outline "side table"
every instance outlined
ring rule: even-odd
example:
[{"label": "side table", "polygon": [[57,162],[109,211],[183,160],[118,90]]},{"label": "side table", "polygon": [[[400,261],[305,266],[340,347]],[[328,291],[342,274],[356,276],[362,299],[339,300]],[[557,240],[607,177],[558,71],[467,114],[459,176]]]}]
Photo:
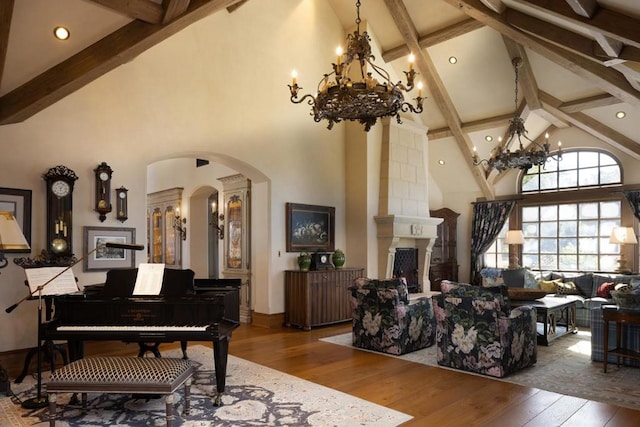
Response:
[{"label": "side table", "polygon": [[[616,305],[602,305],[602,314],[604,322],[603,350],[604,354],[603,369],[606,374],[607,370],[608,354],[617,355],[617,365],[619,366],[621,357],[623,357],[640,360],[640,353],[624,347],[625,343],[621,342],[621,335],[622,325],[629,324],[640,324],[640,311],[636,310],[627,310],[618,308]],[[608,347],[609,321],[615,322],[616,326],[616,347],[610,350]]]}]

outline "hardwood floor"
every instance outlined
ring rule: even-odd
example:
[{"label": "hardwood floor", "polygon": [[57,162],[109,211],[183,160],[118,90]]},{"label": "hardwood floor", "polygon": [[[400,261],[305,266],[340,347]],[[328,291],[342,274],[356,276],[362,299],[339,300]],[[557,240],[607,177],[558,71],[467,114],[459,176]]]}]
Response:
[{"label": "hardwood floor", "polygon": [[[235,331],[230,346],[231,354],[364,399],[412,415],[413,419],[403,426],[560,426],[637,426],[640,412],[629,409],[512,384],[483,377],[423,365],[319,341],[318,339],[350,331],[350,323],[337,326],[318,328],[308,332],[296,329],[268,329],[243,325]],[[137,355],[137,345],[117,342],[93,342],[86,345],[86,355]],[[21,372],[25,352],[0,353],[0,360],[12,379]],[[178,348],[178,343],[162,344],[161,349]]]}]

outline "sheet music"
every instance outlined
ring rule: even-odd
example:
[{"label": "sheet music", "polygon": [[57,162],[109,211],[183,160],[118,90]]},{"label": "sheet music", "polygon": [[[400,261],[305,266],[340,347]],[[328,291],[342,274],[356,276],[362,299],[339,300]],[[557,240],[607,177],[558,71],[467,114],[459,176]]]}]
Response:
[{"label": "sheet music", "polygon": [[39,296],[38,287],[46,283],[54,277],[66,269],[66,271],[45,286],[42,290],[42,295],[62,295],[80,291],[71,268],[64,267],[44,267],[40,268],[24,268],[30,290],[33,296]]},{"label": "sheet music", "polygon": [[138,271],[134,288],[133,295],[159,295],[161,291],[165,264],[161,263],[141,263],[138,267]]}]

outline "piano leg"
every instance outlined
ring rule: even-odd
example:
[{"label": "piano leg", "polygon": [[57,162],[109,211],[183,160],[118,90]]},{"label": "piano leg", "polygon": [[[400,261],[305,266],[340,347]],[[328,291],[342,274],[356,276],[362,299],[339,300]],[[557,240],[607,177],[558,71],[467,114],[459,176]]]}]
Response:
[{"label": "piano leg", "polygon": [[182,358],[186,360],[188,359],[187,352],[187,348],[188,342],[186,341],[181,341],[181,348],[183,356]]},{"label": "piano leg", "polygon": [[222,406],[222,394],[224,393],[226,381],[226,372],[229,341],[230,337],[226,336],[222,336],[213,341],[214,364],[215,368],[216,384],[217,391],[213,402],[214,406]]},{"label": "piano leg", "polygon": [[144,356],[148,350],[149,351],[157,358],[161,358],[162,356],[160,352],[159,347],[160,343],[158,342],[157,342],[153,344],[148,344],[145,342],[138,342],[139,348],[138,358],[139,357],[144,357]]}]

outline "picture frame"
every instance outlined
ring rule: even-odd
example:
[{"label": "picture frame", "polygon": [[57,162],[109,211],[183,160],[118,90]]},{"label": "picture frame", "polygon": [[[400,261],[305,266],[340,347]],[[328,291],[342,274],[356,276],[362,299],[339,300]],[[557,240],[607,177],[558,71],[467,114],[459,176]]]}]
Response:
[{"label": "picture frame", "polygon": [[[28,190],[0,187],[0,211],[8,211],[12,213],[20,226],[29,246],[31,246],[31,232],[32,210],[32,191]],[[5,249],[4,253],[29,253],[31,249]]]},{"label": "picture frame", "polygon": [[335,208],[333,207],[292,203],[286,203],[286,252],[332,252],[335,247]]},{"label": "picture frame", "polygon": [[89,254],[85,256],[83,267],[83,271],[105,271],[113,269],[126,268],[135,268],[135,251],[115,248],[101,248],[90,254],[88,253],[96,248],[98,244],[109,242],[124,243],[131,244],[135,243],[135,228],[113,227],[99,227],[83,226],[83,233],[84,240],[83,251],[84,254]]}]

